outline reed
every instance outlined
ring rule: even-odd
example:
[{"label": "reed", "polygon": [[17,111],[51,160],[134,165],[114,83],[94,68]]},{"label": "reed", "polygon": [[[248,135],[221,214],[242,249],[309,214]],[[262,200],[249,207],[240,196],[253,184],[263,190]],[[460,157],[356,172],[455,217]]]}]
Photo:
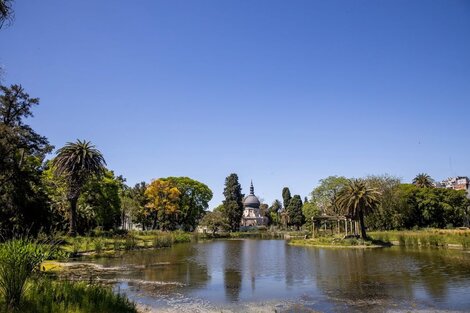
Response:
[{"label": "reed", "polygon": [[28,280],[39,268],[40,264],[50,256],[53,249],[53,245],[38,242],[28,238],[15,239],[10,240],[0,245],[0,293],[4,303],[8,311],[13,311],[19,307],[26,288],[26,284]]}]

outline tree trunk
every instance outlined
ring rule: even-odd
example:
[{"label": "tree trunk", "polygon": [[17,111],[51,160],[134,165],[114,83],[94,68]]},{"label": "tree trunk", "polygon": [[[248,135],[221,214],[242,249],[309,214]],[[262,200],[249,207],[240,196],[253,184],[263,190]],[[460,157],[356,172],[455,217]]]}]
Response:
[{"label": "tree trunk", "polygon": [[359,216],[361,232],[361,236],[363,240],[366,240],[367,238],[367,236],[364,221],[364,215],[362,210],[359,211]]},{"label": "tree trunk", "polygon": [[78,198],[73,198],[69,200],[70,202],[70,210],[69,214],[70,214],[69,233],[70,236],[76,236],[76,216],[77,204]]}]

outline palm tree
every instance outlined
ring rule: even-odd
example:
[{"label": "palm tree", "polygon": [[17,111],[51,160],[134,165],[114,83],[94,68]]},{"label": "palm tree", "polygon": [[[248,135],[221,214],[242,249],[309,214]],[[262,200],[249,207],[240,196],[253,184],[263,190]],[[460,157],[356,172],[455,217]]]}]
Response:
[{"label": "palm tree", "polygon": [[69,231],[70,235],[75,236],[76,234],[76,212],[77,202],[83,187],[88,180],[90,178],[95,175],[99,175],[103,173],[105,168],[106,163],[100,151],[95,148],[89,141],[84,141],[78,140],[74,143],[68,142],[66,145],[57,151],[56,156],[52,162],[56,175],[60,175],[64,177],[68,188],[67,199],[70,204],[70,208],[69,212],[70,216],[70,226]]},{"label": "palm tree", "polygon": [[359,219],[360,223],[362,240],[367,238],[364,221],[364,216],[378,208],[380,192],[375,188],[369,187],[366,181],[358,179],[351,179],[339,192],[337,198],[337,204],[344,212],[355,220]]},{"label": "palm tree", "polygon": [[431,177],[428,174],[424,173],[419,173],[413,180],[413,184],[420,188],[429,187],[433,187],[433,181]]}]

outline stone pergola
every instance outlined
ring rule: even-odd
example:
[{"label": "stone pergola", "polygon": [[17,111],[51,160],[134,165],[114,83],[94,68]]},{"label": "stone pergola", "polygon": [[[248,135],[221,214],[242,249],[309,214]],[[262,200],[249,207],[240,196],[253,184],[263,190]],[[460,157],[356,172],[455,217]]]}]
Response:
[{"label": "stone pergola", "polygon": [[[324,227],[324,231],[326,232],[328,228],[327,229],[328,223],[333,235],[334,233],[333,228],[336,228],[336,234],[340,234],[344,231],[345,236],[352,235],[356,235],[359,233],[359,229],[357,221],[354,221],[350,216],[340,215],[328,215],[324,213],[320,215],[312,218],[312,238],[315,238],[316,231],[320,231],[322,226]],[[317,230],[316,223],[320,224]]]}]

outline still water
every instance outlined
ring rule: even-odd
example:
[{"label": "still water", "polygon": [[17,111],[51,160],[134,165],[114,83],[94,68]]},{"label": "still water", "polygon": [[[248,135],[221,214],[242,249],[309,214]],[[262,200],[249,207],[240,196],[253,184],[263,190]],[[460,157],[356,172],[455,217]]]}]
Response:
[{"label": "still water", "polygon": [[219,240],[177,245],[171,248],[130,252],[119,258],[92,260],[106,269],[100,278],[114,280],[117,291],[127,294],[132,299],[158,309],[165,310],[174,309],[180,311],[192,307],[192,312],[213,309],[221,310],[237,308],[242,311],[249,307],[270,307],[270,311],[306,311],[313,310],[323,312],[398,312],[406,310],[429,310],[470,311],[470,253],[458,250],[428,249],[413,249],[396,247],[379,249],[338,249],[288,246],[284,240],[263,240],[245,239],[241,240]]}]

